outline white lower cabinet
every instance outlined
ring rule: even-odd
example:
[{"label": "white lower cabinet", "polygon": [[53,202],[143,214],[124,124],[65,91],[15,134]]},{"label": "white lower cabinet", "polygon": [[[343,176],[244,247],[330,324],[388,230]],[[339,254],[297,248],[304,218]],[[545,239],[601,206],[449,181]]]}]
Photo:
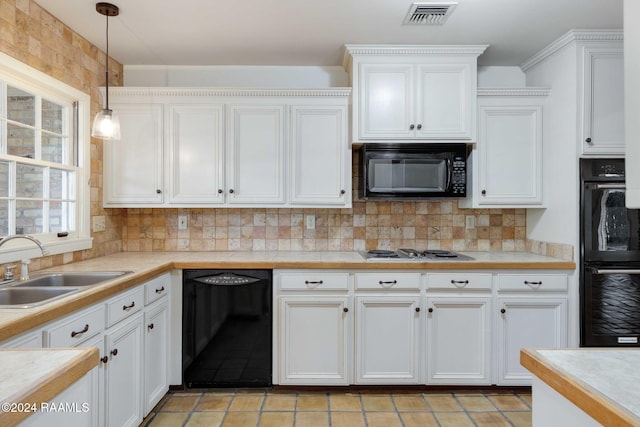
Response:
[{"label": "white lower cabinet", "polygon": [[142,364],[143,337],[142,333],[143,323],[143,313],[138,313],[105,334],[106,354],[108,360],[105,372],[105,383],[106,427],[138,426],[142,420],[142,381],[143,377]]},{"label": "white lower cabinet", "polygon": [[337,385],[349,385],[348,341],[351,337],[349,327],[351,323],[347,296],[287,296],[280,297],[279,304],[280,322],[279,326],[280,384]]},{"label": "white lower cabinet", "polygon": [[356,296],[356,376],[355,381],[359,384],[419,384],[419,369],[418,356],[420,336],[420,296]]},{"label": "white lower cabinet", "polygon": [[434,297],[427,297],[427,326],[426,331],[427,353],[426,357],[427,371],[427,384],[461,384],[490,385],[492,380],[491,373],[491,313],[491,296],[481,297],[464,295],[459,297],[450,296]]},{"label": "white lower cabinet", "polygon": [[497,385],[507,385],[511,386],[524,385],[531,385],[532,374],[520,365],[520,349],[525,348],[562,348],[567,346],[567,297],[554,297],[527,296],[525,297],[498,297],[497,302],[497,351]]},{"label": "white lower cabinet", "polygon": [[144,414],[148,414],[167,392],[169,384],[168,373],[168,359],[169,319],[168,301],[166,297],[163,300],[150,306],[145,310],[144,321]]}]

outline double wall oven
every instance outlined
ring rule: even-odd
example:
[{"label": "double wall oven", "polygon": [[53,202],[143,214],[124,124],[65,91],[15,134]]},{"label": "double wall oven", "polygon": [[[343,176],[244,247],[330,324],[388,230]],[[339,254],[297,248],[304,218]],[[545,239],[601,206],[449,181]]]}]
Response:
[{"label": "double wall oven", "polygon": [[625,208],[625,168],[624,159],[581,159],[581,272],[580,289],[581,311],[581,346],[640,346],[640,210]]}]

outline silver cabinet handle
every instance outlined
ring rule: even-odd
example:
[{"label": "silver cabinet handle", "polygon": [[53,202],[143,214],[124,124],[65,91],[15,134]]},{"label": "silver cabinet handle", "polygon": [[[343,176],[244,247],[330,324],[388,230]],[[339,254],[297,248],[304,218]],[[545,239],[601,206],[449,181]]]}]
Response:
[{"label": "silver cabinet handle", "polygon": [[626,189],[626,185],[625,184],[613,183],[608,184],[604,183],[602,184],[596,184],[595,187],[597,189]]}]

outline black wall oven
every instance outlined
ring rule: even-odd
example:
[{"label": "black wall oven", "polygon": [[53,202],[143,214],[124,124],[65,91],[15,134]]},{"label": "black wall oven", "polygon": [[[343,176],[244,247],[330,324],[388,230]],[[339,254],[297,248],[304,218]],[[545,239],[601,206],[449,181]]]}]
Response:
[{"label": "black wall oven", "polygon": [[580,292],[581,312],[581,345],[589,347],[594,346],[640,346],[640,210],[625,208],[625,186],[624,159],[582,159],[580,167],[581,175],[581,252]]}]

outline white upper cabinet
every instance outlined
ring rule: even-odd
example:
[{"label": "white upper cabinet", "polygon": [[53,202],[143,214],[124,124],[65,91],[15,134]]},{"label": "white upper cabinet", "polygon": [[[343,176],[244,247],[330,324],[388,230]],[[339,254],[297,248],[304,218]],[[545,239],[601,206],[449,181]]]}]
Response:
[{"label": "white upper cabinet", "polygon": [[121,88],[110,89],[114,111],[120,118],[122,129],[122,141],[105,141],[104,174],[104,207],[337,207],[351,207],[351,154],[348,139],[348,107],[351,88],[295,89]]},{"label": "white upper cabinet", "polygon": [[169,129],[167,167],[169,174],[169,203],[215,204],[224,202],[223,194],[218,191],[224,188],[224,105],[169,105]]},{"label": "white upper cabinet", "polygon": [[541,207],[543,203],[542,151],[543,145],[543,105],[550,90],[542,88],[523,88],[519,89],[478,89],[478,142],[472,151],[471,168],[472,175],[470,193],[466,199],[460,201],[460,207]]},{"label": "white upper cabinet", "polygon": [[351,74],[354,101],[353,106],[353,142],[374,142],[378,140],[446,140],[473,141],[475,137],[477,58],[487,46],[400,46],[346,45],[345,67]]},{"label": "white upper cabinet", "polygon": [[284,186],[285,188],[285,148],[284,121],[285,109],[284,105],[232,105],[230,109],[228,124],[228,137],[229,147],[227,155],[227,177],[228,187],[227,201],[232,204],[285,204]]},{"label": "white upper cabinet", "polygon": [[350,179],[351,151],[347,142],[348,124],[347,106],[345,102],[345,105],[324,106],[302,105],[293,105],[291,113],[292,120],[291,131],[291,171],[290,182],[291,204],[314,205],[344,205],[350,203],[350,196],[348,192]]},{"label": "white upper cabinet", "polygon": [[583,80],[582,84],[583,98],[582,125],[582,154],[624,154],[625,150],[624,129],[624,79],[623,48],[621,42],[611,46],[584,46],[582,52],[583,58]]},{"label": "white upper cabinet", "polygon": [[112,103],[113,112],[119,116],[122,140],[104,142],[104,207],[110,207],[124,205],[159,205],[163,203],[163,106],[156,103],[143,102],[130,104],[122,103]]}]

